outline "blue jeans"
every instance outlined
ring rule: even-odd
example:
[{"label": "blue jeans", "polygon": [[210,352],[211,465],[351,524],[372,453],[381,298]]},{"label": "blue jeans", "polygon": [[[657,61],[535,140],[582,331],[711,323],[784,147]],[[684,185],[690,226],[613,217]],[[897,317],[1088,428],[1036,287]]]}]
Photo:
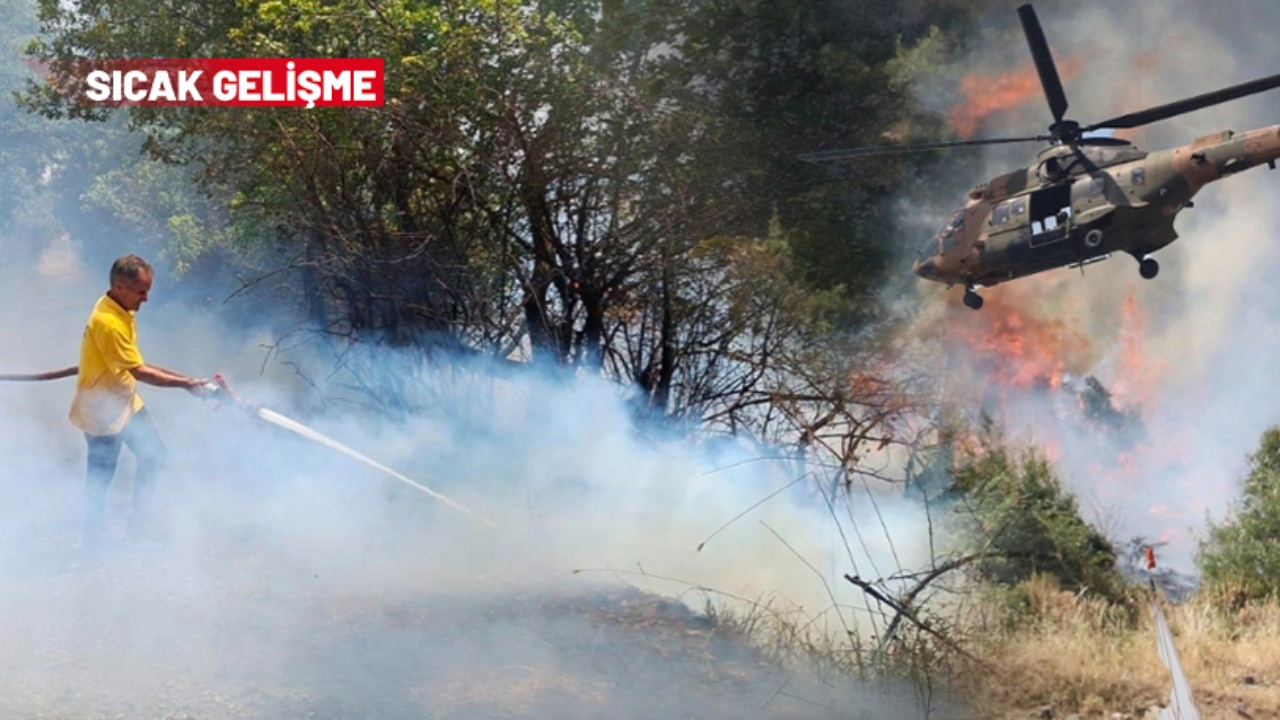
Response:
[{"label": "blue jeans", "polygon": [[150,528],[153,518],[155,490],[159,474],[164,465],[166,452],[150,416],[145,408],[135,414],[119,434],[101,436],[85,435],[88,446],[84,547],[92,549],[99,548],[105,531],[107,493],[113,480],[122,446],[127,445],[135,457],[136,469],[130,528],[131,533],[143,532]]}]

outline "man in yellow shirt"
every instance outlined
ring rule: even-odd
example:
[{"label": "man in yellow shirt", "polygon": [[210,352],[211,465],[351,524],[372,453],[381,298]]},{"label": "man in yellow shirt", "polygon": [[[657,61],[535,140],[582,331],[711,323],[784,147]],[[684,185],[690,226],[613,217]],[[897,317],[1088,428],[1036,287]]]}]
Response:
[{"label": "man in yellow shirt", "polygon": [[165,458],[165,449],[137,390],[138,381],[161,387],[180,387],[200,397],[208,381],[187,376],[145,362],[137,346],[135,313],[147,299],[155,275],[149,263],[134,254],[117,259],[110,269],[110,289],[98,300],[86,324],[82,341],[76,392],[70,412],[70,421],[85,434],[88,447],[84,549],[92,554],[100,548],[106,520],[106,495],[114,476],[122,445],[127,445],[136,458],[136,467],[130,535],[142,538],[152,531],[152,501],[157,480]]}]

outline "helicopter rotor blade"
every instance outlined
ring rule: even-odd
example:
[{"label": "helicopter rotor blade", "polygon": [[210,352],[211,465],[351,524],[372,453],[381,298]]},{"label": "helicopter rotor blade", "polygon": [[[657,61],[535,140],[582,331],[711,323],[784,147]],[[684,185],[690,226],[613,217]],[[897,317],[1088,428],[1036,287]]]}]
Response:
[{"label": "helicopter rotor blade", "polygon": [[1084,132],[1100,129],[1125,129],[1137,127],[1272,89],[1280,86],[1280,74],[1267,77],[1156,107],[1120,116],[1082,128]]},{"label": "helicopter rotor blade", "polygon": [[1045,36],[1034,9],[1029,3],[1016,8],[1023,27],[1046,98],[1056,123],[1061,123],[1069,105]]},{"label": "helicopter rotor blade", "polygon": [[822,151],[800,155],[799,159],[810,162],[823,162],[878,155],[896,155],[961,147],[1030,142],[1043,142],[1053,139],[1049,136],[1035,136],[1033,137],[1007,138],[995,138],[960,141],[952,141],[906,145],[876,146]]}]

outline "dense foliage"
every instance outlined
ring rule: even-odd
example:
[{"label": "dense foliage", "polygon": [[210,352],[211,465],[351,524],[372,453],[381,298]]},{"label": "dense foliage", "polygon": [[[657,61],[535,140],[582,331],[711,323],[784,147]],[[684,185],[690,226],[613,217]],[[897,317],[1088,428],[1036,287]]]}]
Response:
[{"label": "dense foliage", "polygon": [[[944,61],[942,49],[959,43],[987,2],[889,2],[727,2],[717,0],[472,0],[466,2],[329,0],[307,2],[178,0],[157,5],[136,0],[40,1],[35,56],[53,64],[80,57],[371,56],[386,60],[386,105],[369,109],[133,109],[127,119],[150,155],[175,171],[134,163],[97,182],[86,197],[117,216],[145,220],[167,238],[167,255],[177,267],[237,265],[276,281],[256,286],[298,302],[309,326],[348,342],[390,344],[599,372],[637,387],[652,413],[690,419],[723,418],[734,428],[759,422],[742,411],[796,370],[783,362],[831,331],[872,327],[883,314],[874,294],[895,262],[895,222],[887,201],[905,169],[900,158],[825,169],[796,160],[802,152],[937,132],[939,125],[911,102],[910,80]],[[33,84],[23,103],[48,117],[102,119],[107,111],[68,104],[48,86]],[[198,179],[200,194],[159,191]]]},{"label": "dense foliage", "polygon": [[1062,588],[1076,592],[1088,592],[1112,600],[1124,599],[1124,582],[1116,568],[1117,552],[1110,541],[1082,518],[1077,501],[1063,486],[1050,463],[1035,451],[1013,452],[990,435],[983,436],[981,447],[965,457],[955,471],[953,491],[966,545],[976,558],[973,567],[984,581],[1010,587],[1036,576],[1053,577]]},{"label": "dense foliage", "polygon": [[1209,535],[1202,543],[1197,560],[1206,582],[1231,592],[1235,602],[1280,598],[1280,427],[1272,427],[1263,434],[1258,450],[1250,457],[1250,471],[1244,480],[1242,496],[1231,517],[1220,525],[1210,523]]}]

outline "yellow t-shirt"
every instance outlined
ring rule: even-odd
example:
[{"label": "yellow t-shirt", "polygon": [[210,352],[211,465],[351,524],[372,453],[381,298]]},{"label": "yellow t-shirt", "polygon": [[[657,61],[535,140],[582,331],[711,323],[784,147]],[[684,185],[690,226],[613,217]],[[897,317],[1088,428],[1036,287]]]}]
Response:
[{"label": "yellow t-shirt", "polygon": [[89,435],[111,435],[121,432],[131,417],[145,405],[137,390],[137,382],[129,370],[145,364],[136,343],[136,323],[133,313],[124,309],[105,293],[97,302],[86,324],[82,340],[76,393],[71,406],[70,421]]}]

